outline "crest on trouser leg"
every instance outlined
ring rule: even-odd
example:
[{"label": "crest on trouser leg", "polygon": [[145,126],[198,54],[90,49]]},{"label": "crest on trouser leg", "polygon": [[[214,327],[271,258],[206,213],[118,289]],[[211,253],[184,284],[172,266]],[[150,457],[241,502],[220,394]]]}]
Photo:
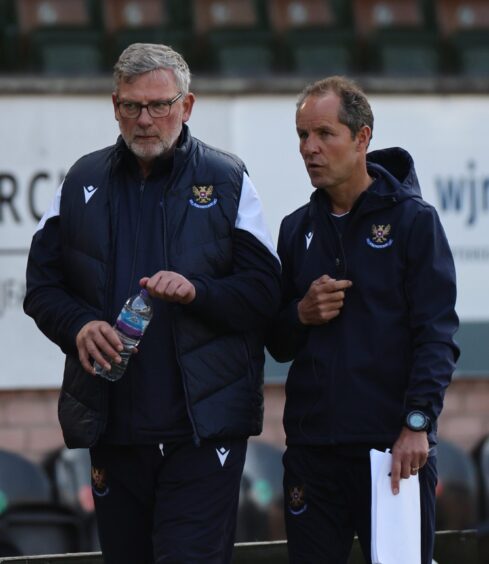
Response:
[{"label": "crest on trouser leg", "polygon": [[302,485],[298,486],[290,486],[288,489],[288,508],[289,512],[293,515],[299,515],[305,512],[307,508],[307,504],[305,501],[305,487]]},{"label": "crest on trouser leg", "polygon": [[106,470],[103,468],[99,468],[92,466],[91,470],[91,474],[92,490],[95,495],[102,497],[109,493],[109,488],[107,484]]}]

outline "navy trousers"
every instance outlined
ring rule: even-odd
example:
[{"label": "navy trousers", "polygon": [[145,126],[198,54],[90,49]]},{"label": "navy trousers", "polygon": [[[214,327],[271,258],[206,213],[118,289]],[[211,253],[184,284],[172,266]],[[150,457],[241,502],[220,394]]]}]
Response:
[{"label": "navy trousers", "polygon": [[153,564],[157,563],[186,564],[196,563],[215,564],[230,564],[234,540],[240,484],[246,453],[246,440],[223,440],[219,441],[205,441],[197,448],[192,442],[144,446],[99,445],[90,450],[92,469],[92,487],[101,547],[105,564]]},{"label": "navy trousers", "polygon": [[[346,564],[352,547],[354,535],[357,534],[367,564],[371,564],[371,484],[369,455],[367,451],[362,455],[345,453],[345,449],[330,447],[289,446],[284,455],[284,509],[290,564]],[[419,473],[421,504],[421,564],[431,564],[434,546],[435,524],[435,489],[437,480],[436,457],[432,454]]]}]

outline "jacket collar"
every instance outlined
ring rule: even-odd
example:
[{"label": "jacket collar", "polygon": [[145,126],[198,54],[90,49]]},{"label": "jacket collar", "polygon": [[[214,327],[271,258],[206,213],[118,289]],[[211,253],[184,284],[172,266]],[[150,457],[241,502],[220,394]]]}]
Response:
[{"label": "jacket collar", "polygon": [[[402,148],[395,147],[371,152],[367,154],[367,169],[370,175],[377,178],[369,188],[358,197],[352,209],[354,211],[361,207],[363,211],[392,206],[408,198],[421,198],[421,191],[411,155]],[[325,190],[315,189],[311,196],[310,204],[310,212],[311,216],[319,213],[330,212],[330,200]]]},{"label": "jacket collar", "polygon": [[[178,140],[176,148],[171,156],[166,156],[156,159],[151,172],[151,176],[175,167],[180,168],[190,155],[195,145],[189,129],[187,125],[183,124],[182,130]],[[121,135],[119,135],[114,148],[114,155],[112,163],[112,171],[115,173],[123,170],[128,171],[138,177],[140,176],[140,169],[136,157],[127,146]]]}]

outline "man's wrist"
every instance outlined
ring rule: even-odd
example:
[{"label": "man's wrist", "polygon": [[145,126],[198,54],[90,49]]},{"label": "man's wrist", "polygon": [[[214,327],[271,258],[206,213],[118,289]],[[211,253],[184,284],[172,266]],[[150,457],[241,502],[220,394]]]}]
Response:
[{"label": "man's wrist", "polygon": [[301,301],[298,301],[297,304],[296,308],[297,318],[298,322],[302,325],[306,325],[305,319],[303,318],[301,310]]},{"label": "man's wrist", "polygon": [[403,423],[405,427],[412,431],[416,432],[420,432],[424,431],[429,433],[432,427],[432,423],[429,417],[422,409],[416,408],[406,413],[404,419]]}]

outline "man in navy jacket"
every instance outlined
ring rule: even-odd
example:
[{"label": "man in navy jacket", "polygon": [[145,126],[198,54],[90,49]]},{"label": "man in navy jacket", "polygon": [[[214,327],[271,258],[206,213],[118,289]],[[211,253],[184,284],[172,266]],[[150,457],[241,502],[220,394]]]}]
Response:
[{"label": "man in navy jacket", "polygon": [[293,361],[287,378],[284,422],[287,440],[284,483],[286,524],[291,562],[303,564],[321,562],[346,563],[355,532],[359,537],[366,560],[370,563],[370,448],[392,449],[391,489],[397,495],[404,479],[419,473],[421,494],[422,564],[432,563],[436,474],[436,424],[459,352],[453,338],[459,322],[454,310],[456,294],[454,263],[437,211],[422,199],[411,156],[399,147],[367,153],[373,129],[373,114],[364,93],[352,82],[337,76],[309,85],[302,93],[297,104],[296,123],[302,156],[314,188],[310,202],[283,219],[277,248],[282,262],[283,304],[269,340],[269,350],[278,361]]},{"label": "man in navy jacket", "polygon": [[[190,71],[182,56],[165,45],[133,44],[122,53],[114,69],[115,89],[111,98],[121,134],[116,144],[83,157],[72,166],[32,241],[27,270],[27,290],[24,307],[45,334],[67,354],[59,405],[59,418],[67,447],[90,447],[93,491],[102,550],[106,564],[146,564],[157,562],[225,564],[231,560],[240,483],[248,436],[261,433],[263,412],[264,329],[278,309],[280,298],[280,265],[264,222],[260,200],[241,160],[191,137],[187,124],[195,99],[189,89]],[[120,363],[121,341],[112,326],[126,299],[144,286],[154,299],[154,317],[120,381],[110,382],[94,374],[93,360],[110,370],[109,360]]]}]

